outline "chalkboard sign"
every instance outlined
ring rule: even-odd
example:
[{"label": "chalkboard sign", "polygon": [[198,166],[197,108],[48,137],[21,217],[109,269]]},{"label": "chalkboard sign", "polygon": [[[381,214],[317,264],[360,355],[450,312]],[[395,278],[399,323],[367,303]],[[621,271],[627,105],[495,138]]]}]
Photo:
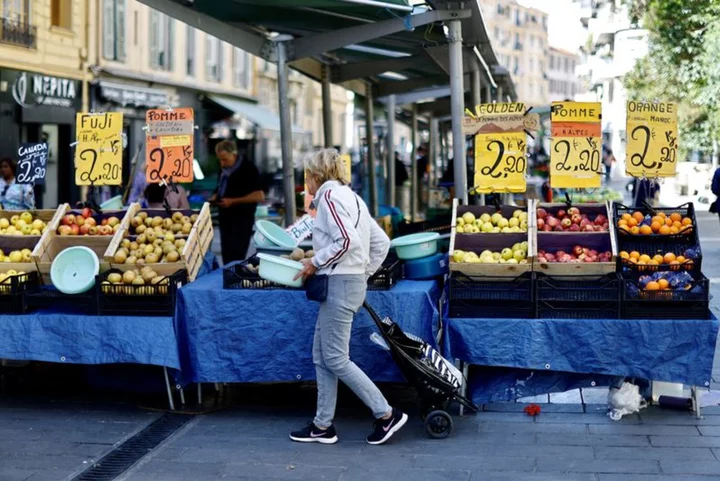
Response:
[{"label": "chalkboard sign", "polygon": [[48,156],[48,143],[23,143],[18,150],[18,157],[16,181],[19,184],[43,184],[46,176],[46,172]]}]

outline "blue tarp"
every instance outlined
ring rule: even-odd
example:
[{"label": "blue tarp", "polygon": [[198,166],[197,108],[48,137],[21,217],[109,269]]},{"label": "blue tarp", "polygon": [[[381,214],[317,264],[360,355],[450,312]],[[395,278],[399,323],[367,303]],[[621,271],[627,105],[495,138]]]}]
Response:
[{"label": "blue tarp", "polygon": [[[315,375],[311,354],[313,333],[319,305],[307,300],[303,290],[222,290],[222,271],[218,270],[181,289],[177,304],[176,324],[182,367],[181,382],[270,382],[315,380]],[[437,281],[401,281],[389,291],[369,291],[367,297],[369,304],[382,316],[390,316],[405,330],[433,343],[438,327],[437,304],[440,292]],[[370,317],[361,309],[354,322],[351,343],[351,358],[375,381],[400,381],[402,378],[389,354],[382,350],[369,339],[370,334],[377,331]]]},{"label": "blue tarp", "polygon": [[[622,377],[681,383],[688,385],[709,386],[719,325],[717,319],[707,320],[608,320],[538,319],[486,319],[446,318],[443,345],[445,356],[475,365],[514,368],[513,370],[489,372],[486,380],[476,379],[470,383],[472,398],[484,401],[493,396],[517,397],[530,396],[540,392],[561,391],[596,381],[596,385],[607,385],[615,377]],[[528,372],[517,369],[536,371],[533,379]]]}]

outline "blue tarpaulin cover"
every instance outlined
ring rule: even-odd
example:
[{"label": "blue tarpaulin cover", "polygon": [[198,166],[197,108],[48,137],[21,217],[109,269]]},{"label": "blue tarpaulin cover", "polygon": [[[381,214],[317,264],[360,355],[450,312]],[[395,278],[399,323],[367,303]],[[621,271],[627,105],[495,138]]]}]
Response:
[{"label": "blue tarpaulin cover", "polygon": [[[252,289],[224,290],[222,286],[222,271],[218,270],[181,289],[177,304],[176,323],[182,367],[181,382],[270,382],[315,380],[315,373],[311,354],[313,335],[319,304],[308,300],[303,290],[272,290]],[[402,280],[389,291],[368,291],[367,300],[381,317],[388,316],[397,322],[403,330],[417,335],[433,345],[438,326],[437,304],[440,294],[437,281],[408,281]],[[351,358],[375,381],[399,381],[403,379],[388,352],[384,351],[370,340],[370,334],[378,331],[368,314],[362,308],[354,320],[350,350]]]},{"label": "blue tarpaulin cover", "polygon": [[558,392],[589,384],[607,385],[615,376],[681,383],[688,385],[709,386],[719,325],[717,320],[589,320],[559,319],[490,319],[446,318],[443,341],[444,355],[451,359],[458,359],[474,365],[510,368],[515,369],[488,371],[485,378],[480,374],[469,383],[472,397],[478,402],[506,400],[548,392]]}]

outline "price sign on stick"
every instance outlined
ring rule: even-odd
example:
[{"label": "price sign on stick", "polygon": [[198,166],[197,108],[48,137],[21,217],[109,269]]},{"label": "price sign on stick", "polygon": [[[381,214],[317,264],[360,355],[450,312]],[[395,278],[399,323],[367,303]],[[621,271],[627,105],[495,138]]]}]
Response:
[{"label": "price sign on stick", "polygon": [[16,181],[19,184],[44,184],[46,173],[48,154],[48,143],[23,143],[18,150],[18,157]]},{"label": "price sign on stick", "polygon": [[158,109],[148,110],[146,114],[147,130],[146,161],[146,180],[150,183],[157,183],[171,180],[180,183],[192,182],[194,178],[193,168],[194,148],[194,113],[192,108],[178,108],[180,109],[166,110]]},{"label": "price sign on stick", "polygon": [[526,134],[522,132],[505,132],[503,133],[481,134],[475,135],[475,177],[474,182],[477,192],[481,193],[504,192],[526,192],[526,182],[525,175],[527,166],[526,151]]},{"label": "price sign on stick", "polygon": [[601,130],[601,103],[589,102],[553,102],[551,108],[552,136],[551,142],[550,171],[552,186],[558,188],[599,188],[601,184],[601,170],[602,164],[601,145],[602,141]]},{"label": "price sign on stick", "polygon": [[627,106],[627,112],[626,173],[631,176],[652,178],[663,177],[672,177],[676,174],[678,141],[677,116],[677,104],[666,102],[642,102],[628,101]]},{"label": "price sign on stick", "polygon": [[77,143],[75,153],[75,184],[81,186],[122,185],[122,137],[123,113],[78,113],[76,119]]}]

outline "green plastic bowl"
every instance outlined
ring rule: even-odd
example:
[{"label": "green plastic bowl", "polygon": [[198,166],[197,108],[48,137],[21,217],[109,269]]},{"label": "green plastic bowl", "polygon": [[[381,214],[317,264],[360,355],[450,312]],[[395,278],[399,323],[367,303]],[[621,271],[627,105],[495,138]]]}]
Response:
[{"label": "green plastic bowl", "polygon": [[259,267],[259,276],[263,279],[286,286],[298,288],[302,286],[302,277],[294,281],[294,277],[302,270],[303,266],[301,263],[280,257],[262,253],[256,254],[260,260]]},{"label": "green plastic bowl", "polygon": [[440,233],[418,233],[396,238],[391,243],[391,247],[395,248],[397,255],[399,259],[408,260],[418,259],[430,256],[436,253],[438,248],[438,241],[440,237]]},{"label": "green plastic bowl", "polygon": [[297,245],[295,241],[283,228],[272,222],[264,220],[258,220],[255,224],[256,231],[253,237],[256,246],[265,247],[280,247],[293,248]]},{"label": "green plastic bowl", "polygon": [[255,248],[256,253],[262,253],[276,256],[280,256],[284,254],[287,255],[291,254],[294,250],[294,248],[290,248],[274,246],[258,246],[256,243]]},{"label": "green plastic bowl", "polygon": [[87,291],[93,287],[95,283],[95,278],[99,273],[99,260],[96,254],[89,248],[82,246],[76,246],[67,248],[58,254],[52,263],[50,271],[51,281],[57,290],[65,294],[79,294]]},{"label": "green plastic bowl", "polygon": [[113,197],[104,202],[99,205],[102,210],[122,210],[124,206],[122,200],[122,195],[117,196]]}]

